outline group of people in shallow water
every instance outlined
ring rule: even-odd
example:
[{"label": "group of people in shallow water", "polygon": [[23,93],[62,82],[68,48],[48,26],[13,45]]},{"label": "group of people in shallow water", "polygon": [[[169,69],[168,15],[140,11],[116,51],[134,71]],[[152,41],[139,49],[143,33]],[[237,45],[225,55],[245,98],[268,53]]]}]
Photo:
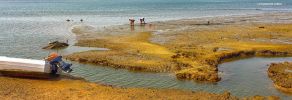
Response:
[{"label": "group of people in shallow water", "polygon": [[[66,21],[68,22],[72,21],[73,23],[74,20],[67,19]],[[85,20],[81,19],[80,18],[80,22],[83,22]]]},{"label": "group of people in shallow water", "polygon": [[[132,26],[136,25],[135,24],[135,20],[136,19],[133,18],[129,19],[131,27]],[[140,20],[140,24],[143,25],[145,25],[146,24],[145,19],[143,16],[142,18],[138,19]]]},{"label": "group of people in shallow water", "polygon": [[[139,19],[140,21],[140,25],[145,25],[146,24],[145,19],[144,17],[143,17]],[[133,26],[135,25],[135,19],[134,18],[130,18],[129,21],[130,21],[130,25]],[[67,19],[66,21],[68,22],[72,21],[73,23],[74,20]],[[85,20],[81,19],[80,18],[80,22],[83,22]]]}]

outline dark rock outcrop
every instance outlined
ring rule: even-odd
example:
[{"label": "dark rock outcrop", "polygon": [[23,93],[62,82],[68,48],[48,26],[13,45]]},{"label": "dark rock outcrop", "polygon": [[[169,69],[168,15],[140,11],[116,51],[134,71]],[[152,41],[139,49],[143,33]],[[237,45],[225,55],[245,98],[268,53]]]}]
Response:
[{"label": "dark rock outcrop", "polygon": [[55,42],[51,42],[48,44],[49,45],[42,48],[43,49],[58,49],[67,47],[70,45],[67,43],[60,42],[58,41],[53,41]]}]

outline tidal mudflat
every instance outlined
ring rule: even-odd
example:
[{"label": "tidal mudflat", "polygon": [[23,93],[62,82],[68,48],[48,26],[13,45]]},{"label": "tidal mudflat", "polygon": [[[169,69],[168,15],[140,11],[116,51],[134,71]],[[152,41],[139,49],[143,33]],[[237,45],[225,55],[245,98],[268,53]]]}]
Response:
[{"label": "tidal mudflat", "polygon": [[91,51],[75,53],[67,56],[67,59],[84,63],[90,63],[100,65],[107,67],[120,68],[136,71],[149,72],[163,72],[172,73],[179,79],[193,80],[199,82],[215,83],[221,80],[220,72],[217,66],[223,62],[237,60],[241,58],[252,57],[286,57],[292,55],[291,36],[292,38],[291,29],[292,26],[290,20],[285,20],[290,18],[291,13],[267,13],[265,14],[243,16],[215,17],[176,20],[160,22],[154,22],[141,26],[137,25],[132,29],[127,25],[114,26],[109,28],[93,31],[94,27],[90,32],[85,29],[89,26],[74,26],[72,32],[76,34],[78,38],[78,42],[74,45],[88,47],[101,47],[111,49],[107,51]]},{"label": "tidal mudflat", "polygon": [[[155,72],[174,72],[179,79],[189,79],[207,82],[216,82],[220,81],[220,77],[218,77],[218,70],[217,65],[227,59],[254,56],[265,56],[269,57],[278,56],[290,56],[292,55],[291,51],[292,47],[290,43],[275,42],[270,40],[273,39],[291,41],[291,24],[287,23],[289,21],[278,22],[278,17],[286,18],[291,14],[287,13],[278,13],[276,14],[267,14],[244,17],[218,17],[206,19],[204,20],[211,20],[211,23],[207,24],[203,19],[192,19],[178,20],[163,22],[158,22],[150,23],[152,26],[137,26],[140,27],[154,27],[155,30],[152,29],[141,32],[132,32],[123,28],[117,29],[120,34],[113,34],[102,31],[92,32],[82,32],[84,26],[74,27],[72,31],[78,35],[79,39],[76,44],[77,46],[109,48],[111,50],[105,51],[92,51],[76,53],[67,56],[68,59],[75,61],[93,63],[101,65],[110,66],[117,68],[123,68],[133,70]],[[161,30],[165,32],[155,33],[156,30]],[[279,23],[268,22],[273,20]],[[269,21],[265,21],[265,19],[269,19]],[[232,23],[229,23],[231,19]]]},{"label": "tidal mudflat", "polygon": [[[94,99],[98,98],[103,99],[218,99],[236,99],[240,98],[261,99],[291,99],[290,95],[277,91],[273,85],[274,78],[269,79],[267,73],[268,65],[274,61],[280,62],[292,59],[286,56],[292,56],[291,12],[276,12],[280,9],[265,10],[270,8],[262,7],[253,2],[233,6],[238,2],[210,3],[205,3],[217,9],[199,6],[203,3],[194,1],[169,3],[164,0],[159,1],[159,6],[148,6],[154,2],[140,2],[137,6],[135,1],[126,3],[82,1],[72,2],[26,2],[1,2],[0,28],[1,32],[0,41],[1,46],[0,50],[1,56],[6,56],[36,59],[41,59],[54,50],[45,50],[41,49],[48,41],[65,40],[70,40],[69,47],[56,51],[70,60],[75,61],[75,72],[70,73],[75,77],[80,77],[86,80],[69,77],[61,77],[61,79],[36,79],[6,76],[7,72],[1,72],[0,98],[7,99]],[[131,26],[127,25],[128,17],[146,16],[147,24]],[[281,57],[276,59],[255,58],[243,59],[250,57]],[[289,75],[281,75],[285,81],[290,79]],[[246,9],[241,5],[255,5]],[[228,9],[222,7],[215,4],[224,4]],[[289,4],[282,7],[289,8]],[[286,72],[290,72],[289,68]]]}]

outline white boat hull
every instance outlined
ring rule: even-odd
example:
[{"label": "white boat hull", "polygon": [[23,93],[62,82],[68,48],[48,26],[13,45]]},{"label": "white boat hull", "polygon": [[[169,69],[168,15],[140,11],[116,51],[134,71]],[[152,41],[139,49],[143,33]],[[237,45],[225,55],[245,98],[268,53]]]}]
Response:
[{"label": "white boat hull", "polygon": [[[43,60],[24,59],[20,58],[13,58],[2,56],[0,56],[0,70],[3,70],[18,71],[35,72],[48,73],[52,72],[51,71],[50,68],[50,64]],[[62,71],[59,70],[57,74],[60,74]]]}]

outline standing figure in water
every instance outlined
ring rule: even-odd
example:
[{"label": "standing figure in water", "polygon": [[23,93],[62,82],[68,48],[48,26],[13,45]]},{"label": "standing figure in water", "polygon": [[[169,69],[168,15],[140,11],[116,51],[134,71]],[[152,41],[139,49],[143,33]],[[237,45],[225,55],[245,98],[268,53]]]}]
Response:
[{"label": "standing figure in water", "polygon": [[141,19],[140,17],[140,23],[141,25],[146,24],[145,19],[143,16]]},{"label": "standing figure in water", "polygon": [[132,26],[134,26],[135,19],[131,18],[133,19],[129,19],[131,27]]}]

